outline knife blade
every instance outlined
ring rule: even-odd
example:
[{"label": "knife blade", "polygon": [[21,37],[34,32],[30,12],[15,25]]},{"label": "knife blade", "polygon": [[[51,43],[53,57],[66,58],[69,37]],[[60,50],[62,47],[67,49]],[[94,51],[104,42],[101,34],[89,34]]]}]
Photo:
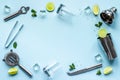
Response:
[{"label": "knife blade", "polygon": [[103,67],[102,66],[101,62],[100,64],[95,65],[87,68],[81,69],[77,71],[71,72],[67,72],[68,75],[71,76],[77,75],[83,73],[90,71],[95,69]]}]

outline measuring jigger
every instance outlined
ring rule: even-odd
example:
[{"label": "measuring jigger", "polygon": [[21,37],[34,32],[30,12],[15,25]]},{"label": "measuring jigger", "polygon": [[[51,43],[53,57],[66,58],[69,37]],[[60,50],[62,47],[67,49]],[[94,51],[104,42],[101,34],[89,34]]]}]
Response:
[{"label": "measuring jigger", "polygon": [[113,43],[109,32],[106,36],[106,37],[103,38],[99,37],[98,38],[102,46],[105,51],[107,56],[110,61],[115,59],[117,56],[116,51],[115,51]]}]

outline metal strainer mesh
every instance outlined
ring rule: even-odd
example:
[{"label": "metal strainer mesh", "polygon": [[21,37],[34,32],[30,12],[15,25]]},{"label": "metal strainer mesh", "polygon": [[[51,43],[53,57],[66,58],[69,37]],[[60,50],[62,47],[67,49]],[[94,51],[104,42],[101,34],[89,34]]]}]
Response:
[{"label": "metal strainer mesh", "polygon": [[11,52],[10,53],[6,55],[4,59],[6,63],[10,66],[14,66],[18,64],[19,60],[19,56],[15,53]]}]

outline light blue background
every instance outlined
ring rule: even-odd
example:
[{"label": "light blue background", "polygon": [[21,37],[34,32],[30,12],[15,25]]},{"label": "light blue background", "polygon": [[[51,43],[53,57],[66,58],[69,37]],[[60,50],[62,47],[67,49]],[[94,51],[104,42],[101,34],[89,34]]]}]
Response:
[{"label": "light blue background", "polygon": [[[1,4],[0,11],[0,60],[0,79],[7,80],[20,80],[22,79],[27,80],[31,79],[32,80],[45,80],[47,79],[42,71],[43,67],[44,67],[49,63],[53,61],[55,61],[59,62],[61,66],[60,70],[56,73],[53,79],[56,80],[109,80],[115,80],[119,79],[120,69],[119,59],[120,57],[120,37],[119,39],[120,31],[120,22],[119,18],[120,10],[120,1],[118,0],[0,0],[0,6]],[[110,64],[103,52],[100,48],[98,44],[97,37],[97,33],[98,29],[93,25],[95,24],[99,21],[101,21],[100,17],[95,17],[93,14],[87,15],[80,11],[89,5],[92,9],[92,6],[97,3],[100,7],[100,11],[111,8],[113,6],[117,8],[117,14],[114,22],[111,26],[107,26],[104,22],[102,27],[107,29],[112,35],[113,42],[118,56],[116,60],[115,60],[113,64]],[[15,40],[16,41],[18,45],[17,49],[13,49],[15,52],[19,54],[20,58],[20,64],[24,65],[27,69],[31,71],[33,75],[33,78],[30,78],[19,69],[19,71],[17,75],[13,76],[8,76],[7,72],[9,68],[2,60],[3,59],[5,54],[9,52],[10,49],[12,49],[12,45],[7,49],[3,48],[10,31],[17,20],[19,21],[19,23],[18,27],[22,24],[24,24],[24,27],[20,33]],[[101,72],[106,66],[110,66],[109,65],[113,67],[113,73],[107,76],[103,75],[99,76],[96,75],[96,70],[86,73],[75,76],[72,77],[67,75],[66,73],[69,69],[69,65],[73,63],[75,64],[77,69],[75,70],[82,68],[93,65],[98,63],[95,60],[94,56],[98,54],[98,53],[102,55],[103,61],[103,67],[101,68]],[[37,11],[38,17],[35,18],[31,17],[31,12],[29,11],[26,15],[22,15],[10,21],[6,22],[3,21],[4,17],[5,17],[17,11],[22,6],[29,6]],[[58,15],[57,16],[56,11],[58,7],[62,2],[64,4],[76,14],[77,15],[72,18],[68,20],[64,20],[60,19]],[[50,1],[54,2],[56,7],[55,11],[50,13],[48,12],[45,18],[44,19],[40,17],[39,10],[44,9],[47,2],[48,2]],[[33,71],[32,67],[35,63],[39,63],[40,67],[41,67],[41,71],[37,73]],[[11,13],[9,14],[5,14],[3,8],[4,10],[4,5],[7,5],[11,7]]]}]

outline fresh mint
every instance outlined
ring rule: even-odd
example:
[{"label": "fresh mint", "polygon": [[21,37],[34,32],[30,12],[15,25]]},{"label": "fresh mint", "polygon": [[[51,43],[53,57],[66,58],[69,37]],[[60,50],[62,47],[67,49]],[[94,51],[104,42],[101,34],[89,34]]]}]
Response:
[{"label": "fresh mint", "polygon": [[16,50],[17,46],[17,42],[14,42],[13,44],[13,48],[15,48]]},{"label": "fresh mint", "polygon": [[36,13],[32,13],[31,17],[32,16],[33,17],[37,17],[37,14]]},{"label": "fresh mint", "polygon": [[36,13],[36,12],[33,8],[31,11],[32,13]]},{"label": "fresh mint", "polygon": [[70,67],[69,70],[71,71],[75,69],[75,65],[72,63],[72,64],[68,66]]},{"label": "fresh mint", "polygon": [[101,75],[101,71],[99,69],[96,74],[97,75]]},{"label": "fresh mint", "polygon": [[37,13],[36,15],[37,11],[33,9],[31,11],[32,15],[30,16],[35,17],[37,17]]},{"label": "fresh mint", "polygon": [[102,22],[99,21],[97,24],[94,25],[99,28],[102,26]]}]

